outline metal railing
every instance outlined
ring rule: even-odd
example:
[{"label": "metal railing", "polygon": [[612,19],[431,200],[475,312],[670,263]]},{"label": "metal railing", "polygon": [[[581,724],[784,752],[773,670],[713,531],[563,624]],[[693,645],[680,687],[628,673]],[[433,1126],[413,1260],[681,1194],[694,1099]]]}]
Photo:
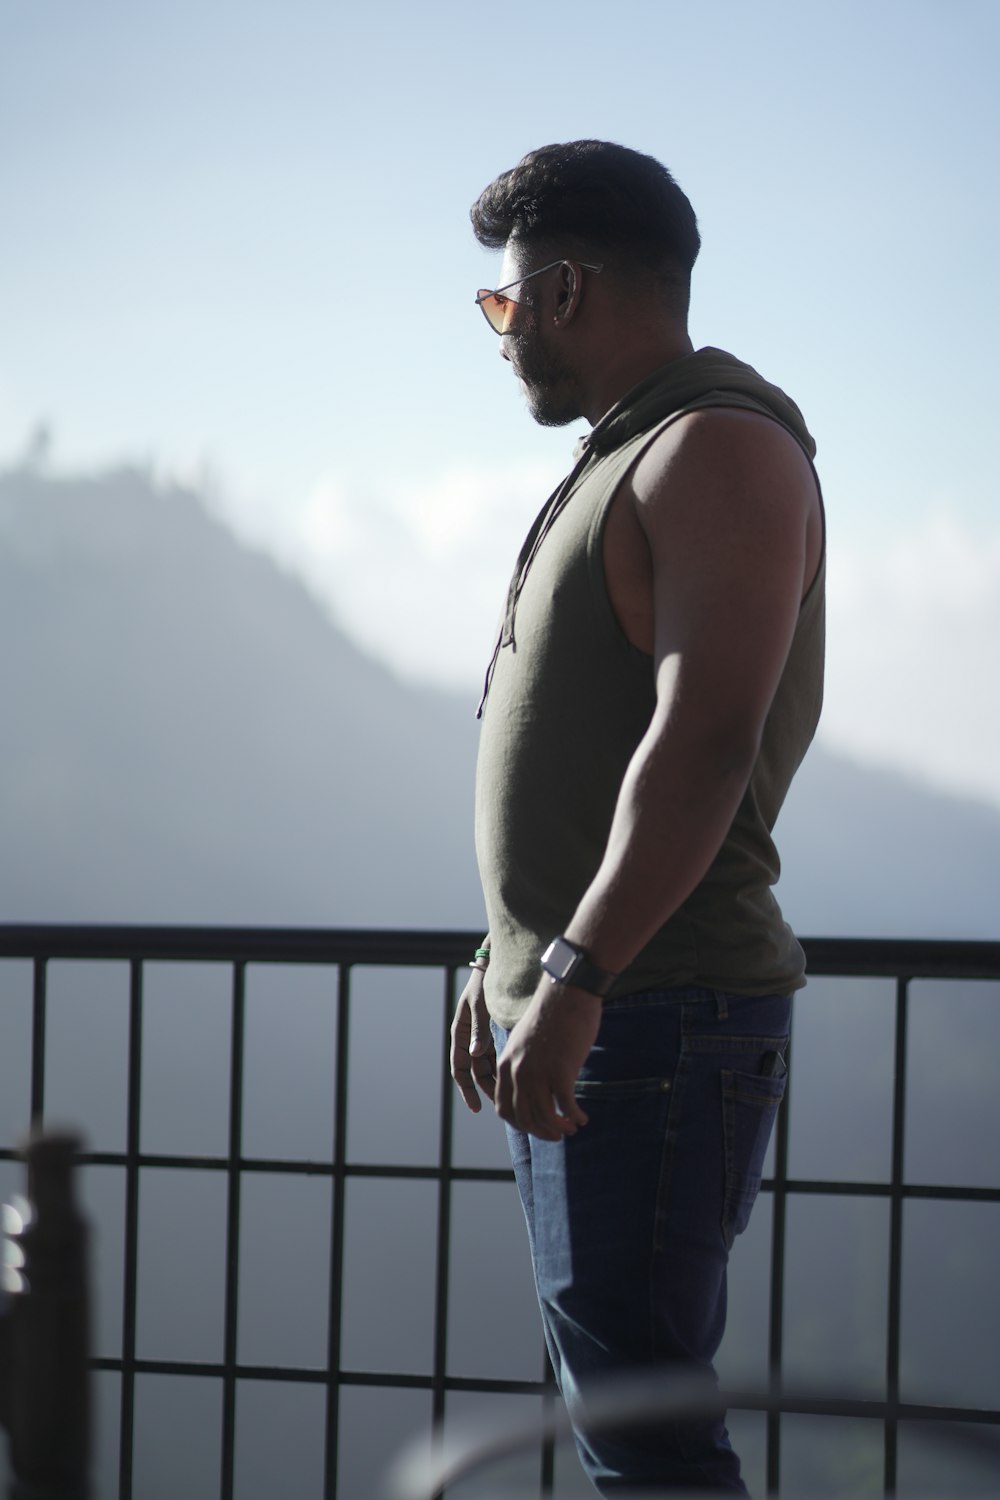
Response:
[{"label": "metal railing", "polygon": [[[552,1401],[551,1386],[544,1380],[477,1379],[448,1373],[449,1264],[453,1186],[460,1181],[510,1182],[509,1170],[455,1165],[452,1146],[453,1088],[444,1063],[451,1013],[479,934],[462,931],[372,931],[42,925],[0,927],[0,961],[29,959],[33,967],[30,1112],[37,1123],[45,1117],[48,965],[55,960],[118,960],[129,965],[126,1139],[124,1151],[86,1151],[82,1163],[119,1168],[125,1180],[123,1312],[121,1357],[100,1357],[93,1365],[121,1377],[117,1500],[130,1500],[133,1490],[136,1376],[147,1375],[210,1376],[222,1383],[221,1500],[234,1498],[237,1383],[254,1381],[293,1382],[325,1388],[324,1500],[336,1500],[340,1436],[340,1392],[347,1386],[378,1386],[429,1391],[434,1422],[442,1422],[450,1393],[536,1394]],[[1000,943],[815,939],[804,942],[812,976],[891,978],[896,982],[891,1171],[887,1182],[813,1180],[788,1176],[789,1111],[779,1113],[773,1173],[762,1188],[773,1200],[768,1367],[773,1391],[781,1387],[787,1205],[792,1195],[851,1195],[883,1198],[890,1205],[886,1399],[839,1401],[838,1415],[875,1418],[884,1426],[884,1492],[896,1491],[900,1421],[1000,1424],[1000,1409],[918,1404],[900,1398],[900,1332],[903,1205],[912,1198],[1000,1204],[1000,1188],[910,1184],[903,1175],[909,986],[912,979],[1000,979]],[[437,1162],[426,1166],[351,1161],[348,1154],[349,1048],[353,973],[364,966],[430,967],[441,972],[440,1130]],[[433,1356],[428,1374],[344,1368],[342,1360],[346,1185],[351,1178],[422,1179],[438,1184]],[[326,1369],[242,1363],[237,1358],[241,1189],[246,1175],[260,1172],[328,1176],[333,1183]],[[328,965],[335,970],[336,1068],[330,1161],[246,1157],[243,1127],[247,966],[272,965]],[[231,976],[228,1150],[216,1155],[148,1153],[141,1147],[144,972],[146,964],[164,962],[225,964]],[[182,1168],[224,1174],[227,1194],[223,1358],[215,1362],[139,1358],[136,1349],[136,1311],[139,1262],[140,1172],[158,1168]],[[767,1483],[770,1494],[780,1491],[780,1420],[785,1412],[822,1414],[829,1406],[797,1396],[767,1412]],[[550,1442],[540,1452],[540,1494],[553,1492],[553,1456]],[[14,1157],[13,1141],[0,1150],[0,1162]]]}]

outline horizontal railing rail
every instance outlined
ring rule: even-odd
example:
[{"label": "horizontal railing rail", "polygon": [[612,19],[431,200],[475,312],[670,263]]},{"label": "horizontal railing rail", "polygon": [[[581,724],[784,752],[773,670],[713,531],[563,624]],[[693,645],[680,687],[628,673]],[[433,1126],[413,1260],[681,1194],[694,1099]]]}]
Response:
[{"label": "horizontal railing rail", "polygon": [[[133,924],[34,924],[0,924],[0,958],[105,959],[402,965],[439,967],[451,963],[463,965],[482,937],[473,929],[402,929]],[[949,939],[802,937],[809,972],[815,976],[992,979],[1000,978],[1000,941]]]},{"label": "horizontal railing rail", "polygon": [[[118,1498],[132,1497],[137,1374],[199,1375],[220,1378],[223,1388],[221,1500],[234,1498],[235,1404],[237,1381],[288,1381],[327,1388],[324,1500],[337,1497],[340,1388],[375,1386],[431,1391],[434,1420],[441,1421],[450,1393],[541,1394],[552,1400],[551,1380],[476,1379],[449,1374],[447,1366],[451,1189],[457,1181],[510,1182],[508,1169],[458,1166],[452,1159],[452,1085],[443,1068],[439,1094],[440,1134],[437,1160],[430,1166],[352,1161],[348,1157],[349,1039],[352,972],[367,966],[426,967],[442,971],[441,1038],[442,1058],[460,979],[481,934],[467,931],[123,925],[0,925],[0,960],[29,960],[33,966],[30,1112],[36,1123],[44,1120],[48,964],[60,960],[117,960],[129,965],[127,1119],[125,1150],[83,1152],[82,1163],[121,1168],[126,1179],[122,1355],[94,1360],[95,1368],[121,1375]],[[769,1374],[774,1389],[781,1389],[787,1199],[794,1194],[867,1196],[888,1199],[890,1216],[886,1399],[844,1400],[842,1414],[878,1418],[885,1428],[884,1489],[890,1495],[896,1488],[898,1423],[915,1419],[1000,1425],[1000,1409],[902,1402],[899,1384],[903,1204],[910,1199],[999,1203],[1000,1188],[906,1182],[903,1171],[909,984],[918,979],[1000,980],[1000,942],[813,938],[803,940],[811,975],[891,978],[896,984],[891,1169],[887,1182],[797,1179],[788,1175],[788,1109],[779,1114],[773,1174],[763,1185],[774,1201],[770,1281]],[[429,1374],[344,1368],[341,1355],[345,1185],[350,1178],[430,1180],[438,1184],[433,1365]],[[330,1160],[254,1158],[243,1153],[246,968],[259,964],[328,966],[336,972],[336,1071]],[[332,1180],[331,1257],[326,1366],[322,1369],[242,1363],[236,1357],[241,1189],[244,1176],[259,1172],[327,1177]],[[231,1009],[228,1150],[213,1154],[145,1152],[140,1146],[144,965],[163,962],[224,964],[231,971]],[[140,1173],[154,1167],[225,1173],[227,1186],[224,1352],[221,1361],[144,1360],[136,1351]],[[825,1409],[791,1391],[786,1403],[768,1407],[767,1478],[770,1493],[780,1491],[780,1417]],[[552,1493],[553,1449],[547,1441],[540,1456],[540,1494]],[[0,1149],[0,1161],[16,1155],[14,1142]]]}]

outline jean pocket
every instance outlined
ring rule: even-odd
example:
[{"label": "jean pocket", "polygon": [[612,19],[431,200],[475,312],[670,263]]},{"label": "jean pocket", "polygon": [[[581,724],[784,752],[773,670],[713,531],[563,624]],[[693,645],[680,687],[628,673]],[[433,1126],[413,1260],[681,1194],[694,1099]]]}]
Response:
[{"label": "jean pocket", "polygon": [[727,1248],[731,1247],[736,1236],[745,1230],[760,1187],[764,1160],[777,1111],[785,1092],[786,1077],[773,1077],[723,1070],[721,1075],[726,1167],[726,1181],[722,1228]]},{"label": "jean pocket", "polygon": [[643,1077],[616,1079],[589,1079],[581,1077],[576,1082],[573,1093],[578,1097],[594,1100],[598,1099],[610,1101],[631,1099],[665,1094],[670,1091],[672,1084],[670,1079],[661,1077]]}]

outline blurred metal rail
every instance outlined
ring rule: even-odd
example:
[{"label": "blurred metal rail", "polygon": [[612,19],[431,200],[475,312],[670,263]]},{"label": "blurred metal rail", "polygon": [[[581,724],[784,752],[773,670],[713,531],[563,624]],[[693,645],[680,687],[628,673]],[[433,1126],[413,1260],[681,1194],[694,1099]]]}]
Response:
[{"label": "blurred metal rail", "polygon": [[[680,1417],[702,1417],[723,1408],[833,1417],[871,1416],[875,1404],[814,1391],[804,1394],[794,1389],[771,1390],[736,1388],[713,1391],[707,1399],[705,1382],[680,1379],[666,1371],[652,1371],[644,1377],[633,1377],[592,1389],[586,1397],[581,1423],[589,1433],[627,1431],[631,1426]],[[467,1422],[458,1434],[436,1434],[430,1449],[424,1439],[414,1439],[398,1456],[387,1477],[385,1500],[434,1500],[451,1486],[481,1474],[489,1465],[544,1443],[569,1442],[573,1433],[565,1408],[557,1408],[543,1418],[512,1423]],[[918,1423],[926,1443],[941,1443],[954,1454],[984,1457],[1000,1468],[1000,1412],[965,1412],[964,1420],[984,1424],[971,1430],[954,1428],[954,1414],[934,1407],[903,1403],[895,1413],[897,1419]],[[499,1491],[490,1489],[490,1500],[504,1500]],[[517,1492],[511,1492],[508,1500],[518,1500]]]},{"label": "blurred metal rail", "polygon": [[[235,1406],[237,1382],[261,1380],[321,1384],[327,1389],[324,1500],[336,1500],[340,1430],[339,1390],[348,1385],[430,1390],[434,1420],[441,1421],[451,1392],[542,1394],[552,1405],[552,1381],[479,1380],[450,1376],[447,1369],[451,1189],[456,1181],[510,1182],[509,1170],[455,1167],[451,1156],[453,1089],[444,1064],[451,1015],[467,961],[481,935],[470,931],[67,925],[0,925],[0,960],[29,960],[33,966],[30,1100],[34,1124],[44,1121],[48,964],[58,960],[116,960],[130,965],[126,1144],[123,1152],[85,1152],[80,1162],[120,1168],[125,1175],[125,1242],[121,1357],[95,1359],[94,1368],[121,1374],[118,1500],[133,1500],[135,1378],[139,1374],[213,1376],[223,1383],[223,1419],[220,1500],[234,1500]],[[762,1185],[773,1198],[768,1376],[780,1391],[783,1336],[782,1316],[787,1199],[793,1194],[872,1196],[889,1199],[890,1211],[886,1400],[846,1402],[840,1414],[878,1418],[884,1428],[884,1493],[896,1492],[898,1422],[921,1419],[999,1425],[1000,1412],[975,1408],[912,1406],[899,1400],[900,1307],[903,1203],[910,1199],[1000,1203],[1000,1189],[906,1183],[903,1168],[909,982],[916,979],[1000,980],[1000,942],[815,938],[803,940],[812,976],[893,978],[896,982],[892,1165],[889,1181],[876,1183],[788,1178],[788,1106],[778,1114],[774,1175]],[[388,1370],[371,1373],[343,1368],[341,1357],[341,1309],[344,1263],[345,1184],[349,1178],[422,1179],[438,1183],[438,1231],[433,1362],[426,1376]],[[353,970],[373,965],[435,968],[441,972],[440,1138],[437,1162],[427,1166],[353,1162],[348,1158],[349,1041]],[[245,978],[247,964],[327,965],[337,972],[331,991],[337,1030],[334,1114],[330,1161],[254,1159],[244,1155],[242,1138]],[[242,1175],[257,1172],[329,1176],[332,1180],[331,1261],[326,1370],[242,1364],[236,1356]],[[171,1155],[140,1150],[144,964],[165,962],[226,964],[232,976],[228,1148],[224,1155]],[[138,1359],[135,1340],[141,1171],[172,1167],[223,1173],[227,1180],[227,1238],[223,1359],[219,1363]],[[746,1393],[745,1408],[768,1412],[767,1479],[770,1494],[780,1490],[780,1427],[782,1414],[824,1410],[788,1396],[758,1404]],[[542,1435],[539,1457],[539,1494],[553,1493],[552,1435]],[[15,1158],[14,1147],[0,1150],[0,1160]]]}]

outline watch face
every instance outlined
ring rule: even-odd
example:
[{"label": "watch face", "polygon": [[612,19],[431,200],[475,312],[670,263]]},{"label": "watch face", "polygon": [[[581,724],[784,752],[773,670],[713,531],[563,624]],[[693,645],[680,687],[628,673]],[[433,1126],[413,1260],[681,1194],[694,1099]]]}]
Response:
[{"label": "watch face", "polygon": [[585,951],[564,937],[557,937],[541,956],[541,966],[554,982],[575,986],[601,998],[608,995],[618,976],[601,969],[591,961]]},{"label": "watch face", "polygon": [[580,956],[575,948],[566,939],[559,937],[552,942],[542,958],[542,965],[551,976],[561,982],[566,982],[577,964]]}]

